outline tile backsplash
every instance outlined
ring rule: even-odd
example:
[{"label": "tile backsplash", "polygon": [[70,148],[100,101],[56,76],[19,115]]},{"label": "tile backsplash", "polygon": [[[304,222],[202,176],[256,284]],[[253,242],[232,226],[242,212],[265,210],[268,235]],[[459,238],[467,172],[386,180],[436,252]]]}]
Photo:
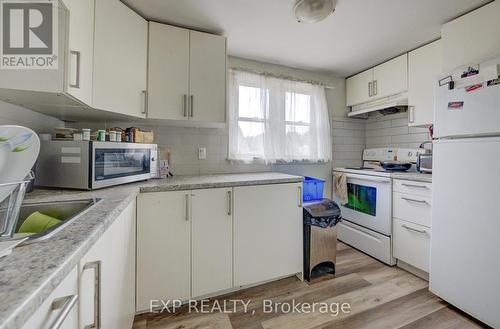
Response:
[{"label": "tile backsplash", "polygon": [[[146,129],[150,128],[154,130],[159,144],[167,147],[171,153],[171,165],[176,175],[195,174],[207,174],[249,172],[255,172],[270,171],[270,166],[259,164],[232,164],[227,161],[228,133],[227,128],[201,128],[179,127],[143,127]],[[207,157],[203,160],[199,160],[197,156],[199,147],[205,147],[207,150]]]},{"label": "tile backsplash", "polygon": [[334,118],[332,122],[333,136],[333,167],[357,166],[362,164],[362,151],[366,148],[384,148],[388,147],[401,148],[418,148],[422,142],[429,141],[430,137],[427,128],[420,128],[408,127],[408,120],[407,113],[400,113],[391,115],[372,115],[368,120],[348,118]]},{"label": "tile backsplash", "polygon": [[333,118],[332,123],[333,147],[333,167],[339,167],[360,166],[362,162],[362,152],[366,145],[366,136],[365,134],[366,124],[365,120],[349,118],[345,117],[345,118],[339,117],[341,118]]},{"label": "tile backsplash", "polygon": [[421,143],[430,140],[430,137],[427,128],[420,128],[408,127],[408,120],[407,113],[400,113],[398,114],[383,116],[382,115],[370,117],[366,122],[366,148],[372,148],[395,147],[402,148],[418,148]]},{"label": "tile backsplash", "polygon": [[[136,122],[110,122],[100,123],[90,122],[86,123],[80,122],[71,124],[72,127],[83,128],[85,127],[94,130],[113,127],[120,127],[124,128],[132,126],[138,127],[144,130],[152,130],[155,134],[155,142],[161,147],[165,147],[170,151],[171,157],[171,166],[175,175],[190,175],[209,174],[271,171],[271,166],[263,164],[238,164],[227,162],[228,132],[227,128],[207,128],[185,127],[152,125]],[[207,157],[203,160],[198,159],[198,147],[205,147],[207,150]]]}]

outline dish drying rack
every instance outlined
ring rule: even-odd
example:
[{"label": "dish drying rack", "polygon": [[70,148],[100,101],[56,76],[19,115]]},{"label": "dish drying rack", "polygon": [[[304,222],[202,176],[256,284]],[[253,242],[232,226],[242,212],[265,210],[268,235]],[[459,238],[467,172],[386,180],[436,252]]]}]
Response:
[{"label": "dish drying rack", "polygon": [[33,172],[30,172],[24,180],[16,182],[6,183],[0,183],[0,187],[16,186],[14,188],[6,198],[0,202],[0,240],[11,239],[14,235],[18,220],[20,209],[25,195],[26,189],[30,182],[34,177]]}]

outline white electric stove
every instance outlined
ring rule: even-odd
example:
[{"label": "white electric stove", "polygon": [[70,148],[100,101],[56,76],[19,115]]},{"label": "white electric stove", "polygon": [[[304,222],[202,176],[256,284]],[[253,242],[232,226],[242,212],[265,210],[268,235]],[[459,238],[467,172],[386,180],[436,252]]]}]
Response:
[{"label": "white electric stove", "polygon": [[334,200],[340,205],[344,221],[338,224],[338,239],[390,265],[395,265],[395,260],[392,255],[392,176],[395,172],[383,169],[380,165],[380,161],[405,161],[413,164],[409,171],[415,172],[415,165],[418,154],[427,152],[423,149],[381,148],[377,149],[367,149],[363,151],[363,167],[334,168],[334,173],[342,173],[347,176],[348,192],[348,204],[342,205],[338,197],[333,192]]}]

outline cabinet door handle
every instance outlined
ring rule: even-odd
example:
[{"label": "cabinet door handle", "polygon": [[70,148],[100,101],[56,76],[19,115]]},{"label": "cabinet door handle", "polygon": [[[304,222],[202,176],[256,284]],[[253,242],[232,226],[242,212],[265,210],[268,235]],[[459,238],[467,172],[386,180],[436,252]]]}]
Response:
[{"label": "cabinet door handle", "polygon": [[76,68],[75,66],[76,74],[76,78],[74,83],[72,85],[70,82],[70,87],[73,88],[80,88],[80,65],[81,59],[80,61],[81,54],[79,51],[75,51],[71,50],[70,53],[71,56],[76,56]]},{"label": "cabinet door handle", "polygon": [[147,117],[148,107],[148,95],[147,90],[143,90],[142,93],[144,99],[143,100],[143,110],[142,108],[141,113],[146,115]]},{"label": "cabinet door handle", "polygon": [[93,323],[84,327],[84,329],[101,329],[101,261],[96,261],[85,264],[82,271],[90,270],[94,270],[94,319]]},{"label": "cabinet door handle", "polygon": [[183,116],[186,117],[188,116],[188,106],[187,102],[188,104],[187,96],[185,93],[183,96]]},{"label": "cabinet door handle", "polygon": [[369,97],[370,97],[374,96],[372,94],[372,82],[369,82],[368,85],[368,89]]},{"label": "cabinet door handle", "polygon": [[412,184],[402,183],[401,185],[403,186],[415,188],[427,189],[427,186],[423,185],[416,185]]},{"label": "cabinet door handle", "polygon": [[411,106],[409,108],[408,117],[409,123],[414,123],[415,119],[415,107]]},{"label": "cabinet door handle", "polygon": [[194,95],[190,95],[190,117],[194,117]]},{"label": "cabinet door handle", "polygon": [[423,204],[427,204],[427,201],[423,200],[418,200],[404,197],[400,197],[404,200],[408,202],[411,202]]},{"label": "cabinet door handle", "polygon": [[403,223],[402,227],[408,230],[423,234],[427,234],[427,231],[425,230],[419,230],[408,226],[404,224]]},{"label": "cabinet door handle", "polygon": [[232,213],[232,192],[230,191],[227,192],[228,196],[228,213],[227,213],[230,217]]},{"label": "cabinet door handle", "polygon": [[378,93],[378,82],[379,81],[375,80],[373,82],[373,95],[377,95]]},{"label": "cabinet door handle", "polygon": [[66,318],[69,314],[75,305],[78,299],[78,295],[77,294],[71,295],[54,300],[51,306],[52,311],[60,309],[60,312],[49,327],[49,329],[60,329],[64,322]]},{"label": "cabinet door handle", "polygon": [[190,194],[186,194],[185,197],[185,220],[188,221],[189,221],[191,216],[190,215],[190,207],[191,209],[190,200]]},{"label": "cabinet door handle", "polygon": [[301,208],[303,207],[303,199],[302,186],[298,186],[298,196],[299,198],[298,207]]}]

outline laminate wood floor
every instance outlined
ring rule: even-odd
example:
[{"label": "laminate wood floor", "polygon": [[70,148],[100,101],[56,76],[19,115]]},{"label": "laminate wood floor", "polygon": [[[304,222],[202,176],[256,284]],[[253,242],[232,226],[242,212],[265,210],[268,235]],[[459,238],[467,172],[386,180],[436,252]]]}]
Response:
[{"label": "laminate wood floor", "polygon": [[[202,314],[190,311],[188,306],[183,306],[174,313],[146,314],[136,316],[133,329],[258,329],[284,328],[295,329],[379,328],[383,329],[394,328],[454,328],[484,328],[484,325],[449,305],[428,291],[428,282],[396,267],[390,267],[346,245],[339,242],[335,276],[327,275],[310,282],[302,282],[295,277],[289,278],[243,290],[210,300],[208,306],[223,305],[224,301],[242,300],[249,303],[245,311],[243,304],[238,304],[234,313],[230,307],[227,313],[216,312],[207,314]],[[350,309],[335,315],[337,310],[331,308],[329,313],[317,308],[315,312],[288,312],[287,308],[278,307],[278,311],[269,313],[263,308],[264,302],[276,305],[290,304],[294,301],[298,303],[326,303],[322,305],[341,305],[346,302],[350,305]]]}]

